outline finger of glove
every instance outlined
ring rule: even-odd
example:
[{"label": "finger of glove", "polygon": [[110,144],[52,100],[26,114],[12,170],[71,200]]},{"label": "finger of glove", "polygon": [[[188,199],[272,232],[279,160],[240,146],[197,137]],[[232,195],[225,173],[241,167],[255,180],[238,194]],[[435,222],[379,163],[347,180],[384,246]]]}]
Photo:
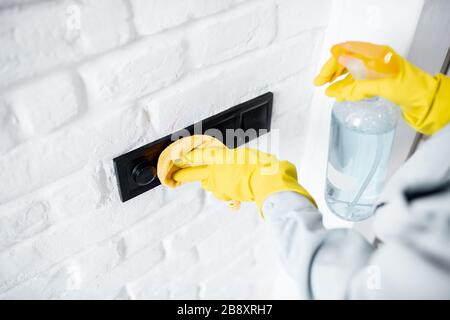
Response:
[{"label": "finger of glove", "polygon": [[336,98],[339,101],[343,100],[341,96],[341,93],[344,87],[352,86],[355,80],[353,78],[351,74],[348,74],[344,79],[337,81],[332,84],[325,90],[325,94],[330,97]]},{"label": "finger of glove", "polygon": [[326,83],[334,81],[336,78],[348,72],[346,68],[340,64],[339,63],[334,57],[330,57],[326,63],[324,64],[319,73],[315,78],[314,81],[314,85],[319,86],[320,86]]},{"label": "finger of glove", "polygon": [[329,86],[325,92],[328,96],[336,98],[337,101],[355,101],[379,95],[379,89],[377,85],[377,80],[354,80],[352,76],[348,75],[347,77],[340,81],[336,82]]},{"label": "finger of glove", "polygon": [[185,182],[202,181],[203,181],[207,179],[209,174],[209,170],[207,166],[197,166],[193,167],[189,167],[179,170],[174,173],[172,177],[175,181],[183,183]]}]

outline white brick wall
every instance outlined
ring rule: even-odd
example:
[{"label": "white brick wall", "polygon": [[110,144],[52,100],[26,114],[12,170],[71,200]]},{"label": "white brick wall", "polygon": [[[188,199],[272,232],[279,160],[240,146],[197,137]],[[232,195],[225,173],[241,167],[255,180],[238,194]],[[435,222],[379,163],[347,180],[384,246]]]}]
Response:
[{"label": "white brick wall", "polygon": [[138,34],[143,35],[152,34],[162,30],[174,27],[192,20],[222,11],[233,5],[235,1],[231,0],[186,0],[181,2],[177,0],[130,0],[133,9],[135,26]]},{"label": "white brick wall", "polygon": [[94,108],[100,105],[109,104],[117,100],[122,101],[131,100],[166,86],[177,79],[183,72],[185,51],[179,38],[171,43],[161,37],[156,37],[155,39],[151,38],[140,40],[134,43],[81,65],[80,70],[81,75],[85,83],[89,104]]},{"label": "white brick wall", "polygon": [[303,131],[312,91],[311,81],[332,1],[250,0],[122,0],[44,1],[8,0],[0,9],[0,201],[0,298],[105,298],[128,299],[157,298],[270,298],[278,268],[273,239],[252,204],[244,204],[240,212],[231,214],[225,206],[194,183],[172,191],[159,187],[125,203],[120,202],[112,162],[114,157],[267,91],[273,91],[275,95],[272,126],[283,140],[278,155],[297,163],[304,147]]},{"label": "white brick wall", "polygon": [[[30,136],[37,134],[48,133],[76,117],[80,110],[81,106],[77,97],[77,91],[74,82],[70,74],[65,73],[61,74],[56,74],[43,78],[39,81],[32,82],[27,85],[21,86],[5,96],[8,105],[10,105],[17,117],[18,122],[20,123],[25,135]],[[64,104],[64,108],[60,107]]]},{"label": "white brick wall", "polygon": [[15,81],[33,75],[46,69],[70,62],[76,62],[88,56],[111,49],[127,42],[131,37],[131,28],[126,2],[121,0],[84,0],[80,2],[72,0],[65,1],[35,1],[27,5],[21,5],[8,7],[0,12],[0,42],[2,46],[0,53],[0,63],[2,70],[0,80],[0,86],[11,84]]},{"label": "white brick wall", "polygon": [[210,65],[230,59],[248,51],[267,46],[273,40],[276,30],[276,21],[275,8],[274,4],[267,2],[263,2],[259,7],[252,4],[239,10],[233,10],[218,17],[213,17],[199,22],[189,30],[189,42],[192,59],[192,63],[194,67],[200,67]]}]

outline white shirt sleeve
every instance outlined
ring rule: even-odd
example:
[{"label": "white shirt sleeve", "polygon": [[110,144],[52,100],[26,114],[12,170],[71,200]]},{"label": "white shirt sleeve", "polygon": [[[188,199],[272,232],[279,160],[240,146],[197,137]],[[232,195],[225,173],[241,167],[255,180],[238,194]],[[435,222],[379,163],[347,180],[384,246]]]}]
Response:
[{"label": "white shirt sleeve", "polygon": [[267,221],[274,229],[278,237],[281,256],[288,271],[297,283],[304,297],[322,299],[450,299],[450,126],[448,126],[423,145],[409,161],[396,174],[386,187],[379,201],[384,204],[376,211],[375,222],[375,233],[384,242],[377,250],[356,231],[351,229],[341,229],[327,230],[323,227],[320,212],[302,195],[292,192],[279,192],[268,197],[263,204],[263,211]]},{"label": "white shirt sleeve", "polygon": [[325,230],[322,224],[321,214],[311,203],[308,199],[295,192],[280,192],[272,195],[266,199],[262,208],[267,221],[273,226],[279,240],[280,254],[289,273],[298,284],[303,297],[319,299],[345,298],[348,284],[353,274],[364,267],[373,250],[370,244],[358,233],[349,229]]}]

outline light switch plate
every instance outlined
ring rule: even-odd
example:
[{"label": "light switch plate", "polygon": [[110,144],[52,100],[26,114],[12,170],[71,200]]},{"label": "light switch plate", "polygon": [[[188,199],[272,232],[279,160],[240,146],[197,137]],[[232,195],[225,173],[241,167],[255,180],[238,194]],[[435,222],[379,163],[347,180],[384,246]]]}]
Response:
[{"label": "light switch plate", "polygon": [[[241,134],[250,129],[255,129],[254,134],[245,134],[237,135],[233,141],[226,141],[228,147],[233,148],[238,146],[260,135],[260,130],[270,131],[270,127],[272,111],[273,96],[273,92],[268,92],[251,100],[247,101],[208,118],[198,123],[185,128],[191,134],[200,134],[208,134],[214,136],[219,132],[225,138],[227,129],[242,129]],[[115,169],[121,198],[123,202],[131,199],[159,185],[160,182],[156,175],[157,162],[160,154],[167,146],[173,142],[173,137],[182,137],[184,132],[179,131],[147,144],[134,150],[128,152],[113,159]],[[201,131],[197,131],[201,124]]]}]

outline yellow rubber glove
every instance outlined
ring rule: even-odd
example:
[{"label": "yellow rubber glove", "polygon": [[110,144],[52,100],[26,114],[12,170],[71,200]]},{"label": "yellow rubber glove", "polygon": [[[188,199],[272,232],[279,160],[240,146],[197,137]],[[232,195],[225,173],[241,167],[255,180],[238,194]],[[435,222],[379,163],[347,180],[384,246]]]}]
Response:
[{"label": "yellow rubber glove", "polygon": [[333,81],[338,77],[347,73],[347,69],[343,66],[347,58],[356,58],[363,63],[367,71],[367,79],[357,81],[350,73],[343,79],[332,84],[326,90],[327,95],[339,101],[347,100],[354,101],[375,96],[380,96],[387,99],[400,106],[405,120],[416,130],[425,134],[433,134],[450,122],[450,78],[440,74],[433,77],[407,61],[389,47],[362,42],[347,42],[333,46],[331,50],[332,56],[325,64],[314,81],[315,85],[320,86]]},{"label": "yellow rubber glove", "polygon": [[253,149],[245,148],[231,149],[225,147],[200,147],[184,155],[175,164],[182,169],[177,171],[173,174],[173,180],[182,183],[200,180],[204,189],[213,193],[218,199],[228,201],[255,201],[261,215],[261,209],[263,202],[270,194],[281,191],[290,191],[297,192],[305,196],[315,204],[314,200],[305,189],[298,184],[295,166],[287,161],[279,161],[275,156]]}]

